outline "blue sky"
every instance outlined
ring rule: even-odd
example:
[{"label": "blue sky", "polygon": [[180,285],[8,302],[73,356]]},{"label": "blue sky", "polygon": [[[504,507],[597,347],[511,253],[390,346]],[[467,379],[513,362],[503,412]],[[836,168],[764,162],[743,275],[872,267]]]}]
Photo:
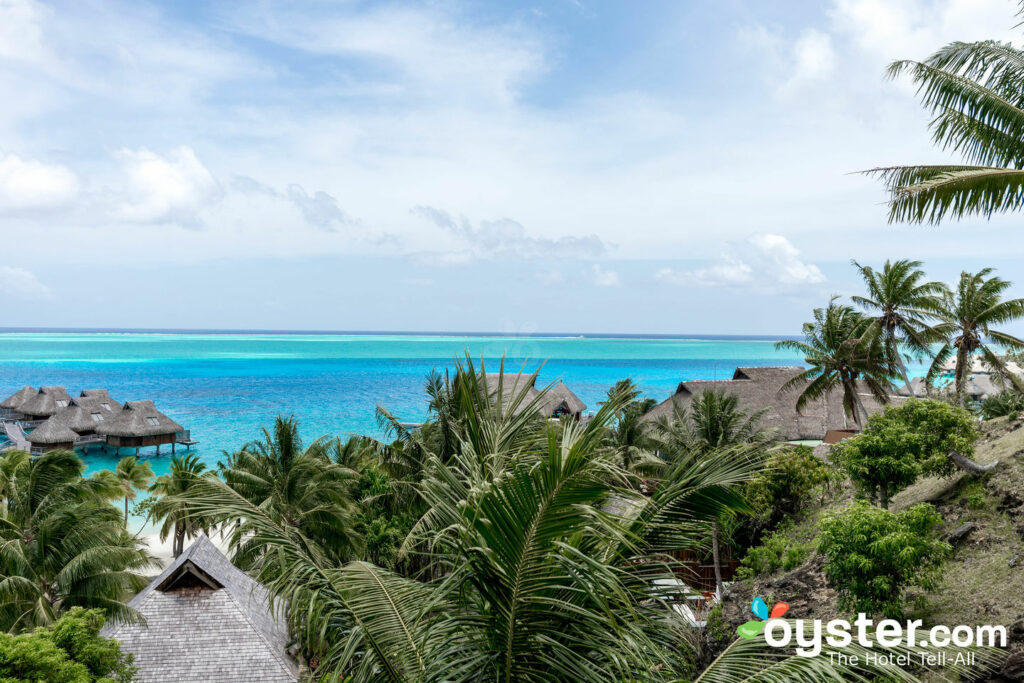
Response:
[{"label": "blue sky", "polygon": [[884,66],[897,57],[921,58],[950,40],[1020,39],[1014,4],[1005,0],[830,0],[826,2],[437,2],[71,3],[0,0],[0,299],[8,326],[439,330],[451,331],[792,334],[829,295],[856,292],[850,258],[877,265],[886,258],[920,257],[937,280],[991,264],[1024,290],[1019,215],[926,228],[887,225],[881,188],[852,171],[890,163],[942,161],[950,157],[930,144],[926,118],[908,84],[883,79]]}]

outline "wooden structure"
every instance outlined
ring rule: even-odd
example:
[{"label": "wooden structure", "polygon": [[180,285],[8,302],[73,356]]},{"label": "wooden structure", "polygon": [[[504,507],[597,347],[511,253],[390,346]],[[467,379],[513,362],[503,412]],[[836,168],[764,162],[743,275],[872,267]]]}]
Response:
[{"label": "wooden structure", "polygon": [[106,437],[106,444],[115,448],[133,448],[137,450],[142,447],[156,446],[159,454],[159,447],[164,444],[172,444],[172,452],[180,434],[186,433],[184,428],[157,409],[152,400],[126,402],[120,412],[112,420],[102,422],[96,426],[95,432]]},{"label": "wooden structure", "polygon": [[134,655],[134,664],[138,669],[137,680],[143,683],[176,683],[180,681],[208,681],[220,683],[292,683],[298,680],[298,667],[288,653],[289,635],[281,607],[263,586],[235,567],[206,536],[201,536],[128,604],[145,619],[145,624],[129,624],[112,621],[104,625],[100,635],[120,641],[123,650]]},{"label": "wooden structure", "polygon": [[43,386],[34,395],[23,402],[18,409],[28,421],[45,420],[70,404],[71,399],[64,386]]},{"label": "wooden structure", "polygon": [[38,390],[27,384],[26,386],[9,396],[0,403],[0,418],[9,419],[19,419],[25,416],[20,411],[21,405],[36,394]]},{"label": "wooden structure", "polygon": [[79,435],[54,417],[50,417],[27,435],[26,439],[31,445],[31,454],[36,455],[52,450],[72,450]]}]

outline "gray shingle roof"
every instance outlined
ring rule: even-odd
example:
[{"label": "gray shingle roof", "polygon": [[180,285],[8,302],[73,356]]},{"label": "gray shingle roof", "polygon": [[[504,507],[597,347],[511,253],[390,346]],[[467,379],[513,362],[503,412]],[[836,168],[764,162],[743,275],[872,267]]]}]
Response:
[{"label": "gray shingle roof", "polygon": [[[109,623],[102,628],[101,635],[121,641],[123,651],[134,653],[140,683],[177,683],[185,681],[208,681],[220,683],[281,683],[298,681],[297,667],[286,651],[289,640],[287,628],[279,610],[271,610],[269,594],[265,588],[236,567],[205,536],[201,536],[129,603],[146,619],[146,626]],[[224,587],[217,589],[194,585],[160,589],[166,580],[188,568],[197,569]]]}]

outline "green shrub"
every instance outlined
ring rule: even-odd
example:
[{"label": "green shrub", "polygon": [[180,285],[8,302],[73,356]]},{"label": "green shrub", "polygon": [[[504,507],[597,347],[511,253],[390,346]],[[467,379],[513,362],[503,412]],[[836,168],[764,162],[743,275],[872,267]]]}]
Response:
[{"label": "green shrub", "polygon": [[891,406],[869,418],[865,429],[856,436],[845,440],[832,448],[831,459],[847,472],[856,487],[872,500],[878,500],[886,509],[892,495],[912,484],[923,474],[949,476],[957,468],[948,455],[954,451],[968,458],[972,456],[977,436],[973,418],[967,410],[937,401],[911,399],[898,406]]},{"label": "green shrub", "polygon": [[746,496],[758,519],[768,526],[774,526],[782,517],[794,515],[804,508],[817,489],[832,479],[833,468],[813,455],[812,449],[805,446],[778,449],[767,458],[764,470],[747,484]]},{"label": "green shrub", "polygon": [[766,537],[761,545],[749,549],[741,562],[736,574],[737,578],[744,579],[773,574],[779,571],[789,571],[803,564],[809,557],[813,549],[813,543],[809,542],[804,543],[795,541],[782,531],[778,531]]},{"label": "green shrub", "polygon": [[131,656],[122,652],[117,641],[99,637],[99,630],[104,620],[100,610],[85,610],[76,607],[70,610],[50,627],[40,628],[33,632],[16,635],[0,634],[0,680],[4,683],[54,681],[73,683],[125,683],[134,680],[135,669],[131,664]]},{"label": "green shrub", "polygon": [[1005,390],[997,394],[990,396],[982,401],[980,407],[982,417],[987,420],[999,417],[1008,416],[1014,418],[1024,411],[1024,394],[1017,391],[1009,390]]},{"label": "green shrub", "polygon": [[873,507],[859,500],[846,510],[824,520],[819,538],[819,550],[827,557],[823,572],[838,592],[840,607],[849,611],[898,617],[902,615],[905,588],[913,584],[928,590],[936,589],[941,578],[940,565],[950,551],[950,546],[938,539],[938,529],[943,520],[931,505],[922,503],[898,513]]}]

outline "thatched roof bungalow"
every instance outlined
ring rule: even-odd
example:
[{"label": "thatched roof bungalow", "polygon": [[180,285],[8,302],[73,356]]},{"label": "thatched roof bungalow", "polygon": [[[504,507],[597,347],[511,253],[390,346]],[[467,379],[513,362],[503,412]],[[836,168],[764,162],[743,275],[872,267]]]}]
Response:
[{"label": "thatched roof bungalow", "polygon": [[37,393],[37,389],[27,384],[26,386],[4,399],[0,404],[0,417],[11,418],[17,419],[24,414],[20,412],[20,406]]},{"label": "thatched roof bungalow", "polygon": [[70,405],[55,414],[52,419],[57,420],[80,435],[88,435],[96,432],[96,428],[101,424],[114,419],[121,411],[121,405],[108,397],[95,395],[72,398]]},{"label": "thatched roof bungalow", "polygon": [[298,668],[288,652],[289,634],[281,610],[263,586],[235,567],[206,536],[201,536],[128,604],[145,618],[145,625],[110,622],[103,627],[100,635],[120,641],[123,650],[134,655],[134,664],[138,669],[137,679],[142,683],[175,683],[179,681],[216,681],[220,683],[290,683],[298,680]]},{"label": "thatched roof bungalow", "polygon": [[35,394],[23,402],[18,410],[29,419],[42,420],[53,415],[70,404],[71,399],[64,386],[43,386]]},{"label": "thatched roof bungalow", "polygon": [[500,401],[507,410],[521,395],[522,397],[514,409],[517,414],[536,401],[537,410],[547,418],[556,418],[566,415],[579,419],[586,408],[586,404],[560,380],[547,389],[537,389],[533,375],[507,373],[503,375],[499,373],[486,373],[481,376],[481,384],[486,383],[487,390],[492,397],[497,395],[500,385],[501,391]]},{"label": "thatched roof bungalow", "polygon": [[[706,391],[721,391],[736,396],[742,408],[748,411],[768,409],[761,421],[761,426],[776,429],[781,437],[788,440],[821,439],[830,429],[845,429],[850,427],[842,403],[842,391],[834,391],[825,398],[811,401],[800,414],[796,409],[796,400],[802,388],[798,387],[783,391],[783,385],[804,370],[799,366],[738,367],[732,378],[727,380],[680,382],[674,394],[647,413],[643,420],[652,421],[662,417],[672,419],[675,410],[687,410],[694,397]],[[883,407],[866,389],[860,396],[870,415]]]},{"label": "thatched roof bungalow", "polygon": [[78,437],[77,433],[54,417],[50,417],[29,433],[26,438],[32,445],[33,453],[59,449],[64,450],[70,450],[74,448],[74,444]]},{"label": "thatched roof bungalow", "polygon": [[105,420],[96,426],[95,433],[107,436],[107,444],[116,448],[126,447],[132,448],[175,443],[177,434],[184,431],[183,427],[157,409],[151,400],[126,402],[120,412],[109,421]]}]

